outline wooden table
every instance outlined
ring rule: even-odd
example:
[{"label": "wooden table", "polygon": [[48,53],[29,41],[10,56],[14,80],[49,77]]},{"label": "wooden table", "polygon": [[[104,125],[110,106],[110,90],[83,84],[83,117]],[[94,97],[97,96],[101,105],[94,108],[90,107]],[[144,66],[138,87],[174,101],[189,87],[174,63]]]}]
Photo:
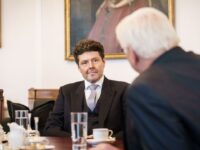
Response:
[{"label": "wooden table", "polygon": [[[70,137],[64,137],[66,138],[60,137],[45,137],[49,140],[49,144],[52,145],[56,146],[55,147],[55,150],[72,150],[72,142]],[[122,150],[124,150],[123,145],[123,144],[122,140],[117,139],[113,144],[115,146],[121,149]]]}]

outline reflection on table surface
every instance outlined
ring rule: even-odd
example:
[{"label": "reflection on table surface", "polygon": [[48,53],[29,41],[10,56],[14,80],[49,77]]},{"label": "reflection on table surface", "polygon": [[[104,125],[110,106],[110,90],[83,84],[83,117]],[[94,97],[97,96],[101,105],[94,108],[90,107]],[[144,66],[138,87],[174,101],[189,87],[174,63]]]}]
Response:
[{"label": "reflection on table surface", "polygon": [[[55,150],[72,150],[72,142],[70,137],[45,137],[49,140],[49,144],[52,145],[56,146],[55,147]],[[116,141],[111,145],[113,145],[121,149],[121,150],[125,149],[123,147],[123,141],[120,139],[116,139]],[[88,147],[90,147],[89,144]]]}]

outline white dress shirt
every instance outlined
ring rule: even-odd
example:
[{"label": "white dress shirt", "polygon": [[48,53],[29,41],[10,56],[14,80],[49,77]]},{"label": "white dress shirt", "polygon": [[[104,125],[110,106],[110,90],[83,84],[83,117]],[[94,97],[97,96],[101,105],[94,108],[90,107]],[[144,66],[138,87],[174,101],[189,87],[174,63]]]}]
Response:
[{"label": "white dress shirt", "polygon": [[[99,81],[95,82],[97,83],[92,83],[98,85],[97,89],[96,90],[96,103],[97,103],[99,98],[101,94],[102,86],[104,80],[104,76],[102,76]],[[91,83],[85,80],[84,83],[85,81],[85,94],[86,102],[89,97],[91,93],[91,89],[90,91],[89,87],[91,84]]]}]

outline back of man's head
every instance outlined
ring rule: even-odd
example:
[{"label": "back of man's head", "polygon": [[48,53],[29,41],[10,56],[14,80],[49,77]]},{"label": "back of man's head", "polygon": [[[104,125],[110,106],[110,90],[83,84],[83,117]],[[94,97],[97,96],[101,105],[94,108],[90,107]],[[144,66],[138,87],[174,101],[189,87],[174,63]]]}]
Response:
[{"label": "back of man's head", "polygon": [[130,48],[135,51],[136,55],[138,55],[138,57],[146,59],[151,58],[155,58],[157,57],[166,51],[178,45],[179,41],[179,39],[172,25],[165,14],[160,11],[150,7],[145,7],[139,9],[135,11],[130,15],[124,18],[118,25],[116,29],[116,32],[117,38],[121,46],[124,49],[125,53],[127,49]]}]

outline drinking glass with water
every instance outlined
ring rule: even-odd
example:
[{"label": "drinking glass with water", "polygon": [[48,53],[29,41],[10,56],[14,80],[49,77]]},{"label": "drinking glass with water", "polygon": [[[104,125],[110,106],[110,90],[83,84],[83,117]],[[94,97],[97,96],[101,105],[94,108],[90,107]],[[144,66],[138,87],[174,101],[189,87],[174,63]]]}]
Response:
[{"label": "drinking glass with water", "polygon": [[87,112],[71,112],[71,126],[72,142],[73,142],[72,147],[73,150],[86,150],[87,148],[87,124],[88,116]]},{"label": "drinking glass with water", "polygon": [[26,130],[28,127],[28,110],[16,110],[15,113],[15,122],[21,126],[23,126]]}]

